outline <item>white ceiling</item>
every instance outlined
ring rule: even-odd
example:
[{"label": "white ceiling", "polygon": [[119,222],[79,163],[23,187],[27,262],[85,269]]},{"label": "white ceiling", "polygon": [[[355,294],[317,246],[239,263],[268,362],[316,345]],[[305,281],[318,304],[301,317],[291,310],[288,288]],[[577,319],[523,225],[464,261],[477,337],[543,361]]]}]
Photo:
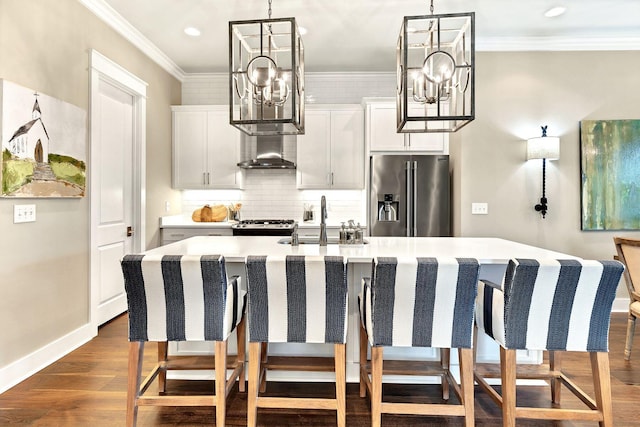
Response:
[{"label": "white ceiling", "polygon": [[[476,50],[640,50],[640,0],[434,0],[435,14],[466,12],[476,12]],[[226,72],[228,65],[228,22],[232,20],[263,19],[267,17],[268,0],[79,0],[146,51],[152,50],[180,74]],[[429,15],[429,1],[423,0],[273,0],[273,18],[295,17],[299,25],[309,30],[303,37],[305,48],[305,67],[307,72],[339,72],[352,71],[389,72],[395,70],[395,47],[403,16]],[[545,18],[543,13],[554,5],[568,8],[564,16]],[[188,25],[201,29],[201,37],[195,38],[185,35],[183,31]]]}]

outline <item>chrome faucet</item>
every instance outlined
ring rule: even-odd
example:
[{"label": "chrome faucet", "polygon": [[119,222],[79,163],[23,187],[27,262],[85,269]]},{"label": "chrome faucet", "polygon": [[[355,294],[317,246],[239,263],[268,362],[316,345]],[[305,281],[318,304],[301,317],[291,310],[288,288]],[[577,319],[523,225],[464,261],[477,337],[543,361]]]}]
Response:
[{"label": "chrome faucet", "polygon": [[322,246],[326,246],[327,244],[326,217],[327,219],[326,199],[324,195],[321,198],[320,228],[319,245]]}]

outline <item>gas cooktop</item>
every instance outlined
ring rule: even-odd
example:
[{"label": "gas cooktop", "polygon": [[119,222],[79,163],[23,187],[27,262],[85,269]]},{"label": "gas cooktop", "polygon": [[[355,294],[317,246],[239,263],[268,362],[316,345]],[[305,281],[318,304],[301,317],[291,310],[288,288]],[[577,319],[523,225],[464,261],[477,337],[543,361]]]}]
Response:
[{"label": "gas cooktop", "polygon": [[242,220],[236,224],[232,225],[232,228],[292,228],[295,222],[294,220],[272,219],[250,219],[248,220]]},{"label": "gas cooktop", "polygon": [[290,236],[294,230],[295,220],[269,219],[252,219],[250,220],[241,220],[239,223],[232,225],[232,234],[235,236]]}]

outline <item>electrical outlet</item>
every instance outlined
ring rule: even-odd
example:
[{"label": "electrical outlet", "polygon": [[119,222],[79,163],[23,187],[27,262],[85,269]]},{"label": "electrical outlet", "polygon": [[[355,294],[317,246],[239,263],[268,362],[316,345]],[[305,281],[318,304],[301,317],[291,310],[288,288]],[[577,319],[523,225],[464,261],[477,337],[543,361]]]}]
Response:
[{"label": "electrical outlet", "polygon": [[472,203],[472,206],[471,213],[475,215],[487,215],[488,213],[488,204],[486,203]]},{"label": "electrical outlet", "polygon": [[36,204],[29,204],[27,205],[14,205],[14,223],[36,222]]}]

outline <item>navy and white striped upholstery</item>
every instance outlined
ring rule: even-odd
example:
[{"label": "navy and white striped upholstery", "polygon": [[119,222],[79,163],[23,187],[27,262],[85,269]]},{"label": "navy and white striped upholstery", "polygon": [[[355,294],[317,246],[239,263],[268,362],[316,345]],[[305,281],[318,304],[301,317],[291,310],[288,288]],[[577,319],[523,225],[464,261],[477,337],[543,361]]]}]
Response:
[{"label": "navy and white striped upholstery", "polygon": [[362,322],[372,346],[398,346],[456,348],[472,348],[473,317],[478,277],[479,264],[476,259],[451,258],[379,257],[373,260],[373,275],[371,280],[364,279],[362,292],[360,296],[360,312]]},{"label": "navy and white striped upholstery", "polygon": [[227,280],[224,256],[216,255],[154,255],[126,255],[121,262],[125,283],[129,313],[129,341],[221,341],[226,339],[242,319],[246,302],[246,292],[240,288],[240,277],[235,276]]},{"label": "navy and white striped upholstery", "polygon": [[546,259],[542,260],[514,259],[509,262],[503,283],[499,285],[484,281],[479,282],[476,312],[476,322],[478,327],[507,349],[552,350],[602,352],[608,351],[608,334],[611,309],[623,267],[618,261],[567,260]]},{"label": "navy and white striped upholstery", "polygon": [[340,256],[290,256],[249,256],[246,263],[249,300],[249,333],[251,342],[339,343],[346,343],[347,285],[344,259]]}]

